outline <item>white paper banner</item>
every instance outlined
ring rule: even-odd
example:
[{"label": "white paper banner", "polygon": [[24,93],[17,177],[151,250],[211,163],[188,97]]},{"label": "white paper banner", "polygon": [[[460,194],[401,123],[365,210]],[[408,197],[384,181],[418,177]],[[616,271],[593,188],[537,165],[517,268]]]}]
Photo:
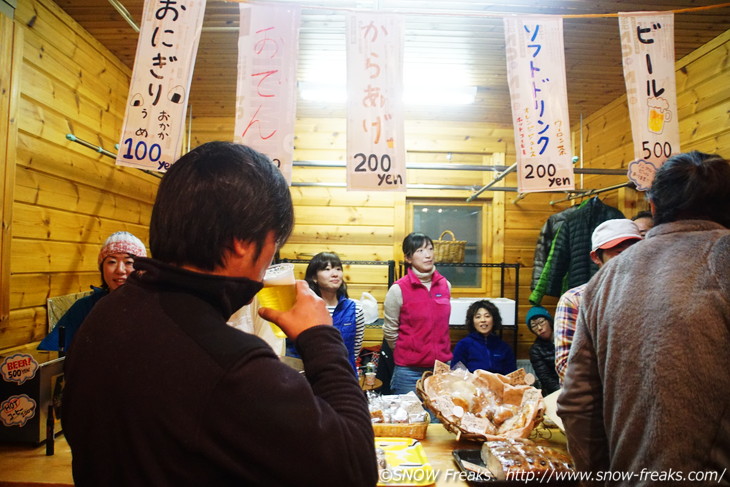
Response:
[{"label": "white paper banner", "polygon": [[353,13],[348,15],[347,46],[348,105],[347,114],[347,186],[349,190],[405,191],[406,187],[405,156],[402,97],[403,26],[402,17],[389,14]]},{"label": "white paper banner", "polygon": [[504,18],[508,80],[510,91],[518,168],[518,191],[523,193],[574,189],[574,181],[565,71],[562,18],[535,16]]},{"label": "white paper banner", "polygon": [[673,31],[673,13],[643,12],[639,14],[619,13],[619,18],[624,74],[634,147],[634,160],[629,165],[628,178],[636,184],[638,190],[647,190],[651,185],[656,171],[670,155],[680,153],[675,73],[675,57]]},{"label": "white paper banner", "polygon": [[205,0],[146,0],[140,30],[133,73],[127,103],[123,130],[116,164],[164,172],[180,155],[182,137],[184,133],[186,111],[206,2]]},{"label": "white paper banner", "polygon": [[236,119],[234,141],[247,145],[269,156],[280,169],[287,180],[291,184],[296,112],[296,83],[300,18],[300,7],[290,5],[271,6],[257,5],[251,6],[240,4],[240,29],[238,49],[238,76],[236,106]]}]

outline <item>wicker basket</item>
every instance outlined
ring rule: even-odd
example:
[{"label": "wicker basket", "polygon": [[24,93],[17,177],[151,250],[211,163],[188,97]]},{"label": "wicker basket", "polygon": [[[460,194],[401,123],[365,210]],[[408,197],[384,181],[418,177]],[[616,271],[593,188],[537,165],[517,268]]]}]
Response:
[{"label": "wicker basket", "polygon": [[426,421],[419,423],[406,424],[394,423],[373,423],[374,437],[406,437],[420,440],[425,439],[428,426],[430,422],[430,416],[426,415]]},{"label": "wicker basket", "polygon": [[457,440],[465,440],[479,442],[483,442],[487,440],[485,436],[465,431],[442,415],[434,406],[425,392],[423,385],[424,380],[428,377],[432,375],[432,371],[426,371],[416,384],[416,392],[419,397],[427,408],[436,416],[446,430],[456,435],[457,435]]},{"label": "wicker basket", "polygon": [[[453,263],[462,263],[464,260],[466,240],[457,240],[453,232],[449,230],[445,230],[441,234],[438,239],[433,241],[434,245],[434,262]],[[448,240],[443,239],[445,235],[449,235],[452,239]]]},{"label": "wicker basket", "polygon": [[[434,405],[426,393],[424,387],[424,382],[426,378],[432,375],[432,371],[426,371],[421,378],[417,381],[416,388],[416,393],[423,402],[426,407],[435,415],[446,429],[457,436],[457,440],[465,440],[477,442],[484,442],[495,438],[493,437],[489,438],[485,435],[467,431],[443,416],[440,412]],[[542,422],[543,411],[540,411],[535,419],[535,423],[533,423],[533,428]]]}]

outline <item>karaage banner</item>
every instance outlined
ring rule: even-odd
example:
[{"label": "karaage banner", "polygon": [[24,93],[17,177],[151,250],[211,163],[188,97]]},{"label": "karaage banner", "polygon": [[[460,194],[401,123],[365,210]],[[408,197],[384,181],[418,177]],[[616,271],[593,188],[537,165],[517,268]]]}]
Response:
[{"label": "karaage banner", "polygon": [[406,191],[406,177],[402,92],[403,22],[400,16],[376,13],[351,13],[347,19],[347,69],[348,91],[347,114],[347,190]]}]

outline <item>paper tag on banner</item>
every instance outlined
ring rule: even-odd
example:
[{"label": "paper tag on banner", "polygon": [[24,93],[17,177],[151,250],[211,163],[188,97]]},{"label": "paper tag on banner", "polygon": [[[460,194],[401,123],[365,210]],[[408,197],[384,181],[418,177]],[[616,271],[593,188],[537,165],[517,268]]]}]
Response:
[{"label": "paper tag on banner", "polygon": [[279,168],[287,181],[291,184],[296,113],[296,80],[300,18],[299,6],[285,5],[248,5],[240,4],[240,29],[238,48],[238,76],[236,106],[236,119],[234,141],[247,145],[270,157]]},{"label": "paper tag on banner", "polygon": [[508,80],[510,91],[518,168],[518,191],[524,193],[546,191],[574,190],[574,182],[565,72],[562,18],[534,16],[504,18]]},{"label": "paper tag on banner", "polygon": [[191,82],[205,9],[206,0],[172,2],[163,0],[146,0],[144,8],[130,89],[128,96],[123,129],[116,164],[164,172],[177,160],[180,155]]},{"label": "paper tag on banner", "polygon": [[401,17],[389,14],[376,14],[354,13],[348,16],[347,64],[348,68],[347,149],[347,189],[353,190],[406,191],[406,180],[402,96],[403,21]]},{"label": "paper tag on banner", "polygon": [[634,161],[629,164],[628,178],[636,184],[637,189],[644,191],[649,189],[656,171],[669,156],[680,152],[674,57],[673,14],[662,12],[643,12],[638,14],[628,13],[619,13],[619,18],[625,83],[634,144]]}]

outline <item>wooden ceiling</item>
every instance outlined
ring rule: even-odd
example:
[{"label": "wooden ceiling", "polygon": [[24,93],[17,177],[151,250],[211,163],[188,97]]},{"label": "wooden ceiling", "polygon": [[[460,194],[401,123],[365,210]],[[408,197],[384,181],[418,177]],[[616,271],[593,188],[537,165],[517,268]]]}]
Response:
[{"label": "wooden ceiling", "polygon": [[[476,103],[466,106],[440,107],[406,107],[406,120],[428,119],[511,124],[511,118],[504,52],[505,47],[502,14],[550,14],[566,16],[582,15],[586,17],[564,19],[564,41],[571,123],[577,123],[581,115],[586,116],[622,95],[625,90],[622,72],[618,22],[616,16],[604,16],[622,11],[679,10],[716,5],[720,2],[705,0],[498,0],[326,0],[304,1],[265,0],[257,3],[299,3],[302,7],[298,81],[310,80],[325,67],[345,72],[345,16],[348,9],[376,10],[403,14],[405,21],[405,71],[417,67],[430,69],[432,73],[458,73],[459,82],[477,87]],[[194,117],[233,117],[236,86],[238,3],[208,0],[191,91],[190,105]],[[133,66],[137,40],[137,33],[108,0],[55,0],[60,6],[129,67]],[[730,28],[730,3],[720,8],[675,13],[675,42],[676,60],[681,58]],[[345,105],[305,102],[299,99],[298,117],[345,117]],[[119,0],[138,26],[142,15],[144,0]],[[589,13],[602,16],[587,17]]]}]

